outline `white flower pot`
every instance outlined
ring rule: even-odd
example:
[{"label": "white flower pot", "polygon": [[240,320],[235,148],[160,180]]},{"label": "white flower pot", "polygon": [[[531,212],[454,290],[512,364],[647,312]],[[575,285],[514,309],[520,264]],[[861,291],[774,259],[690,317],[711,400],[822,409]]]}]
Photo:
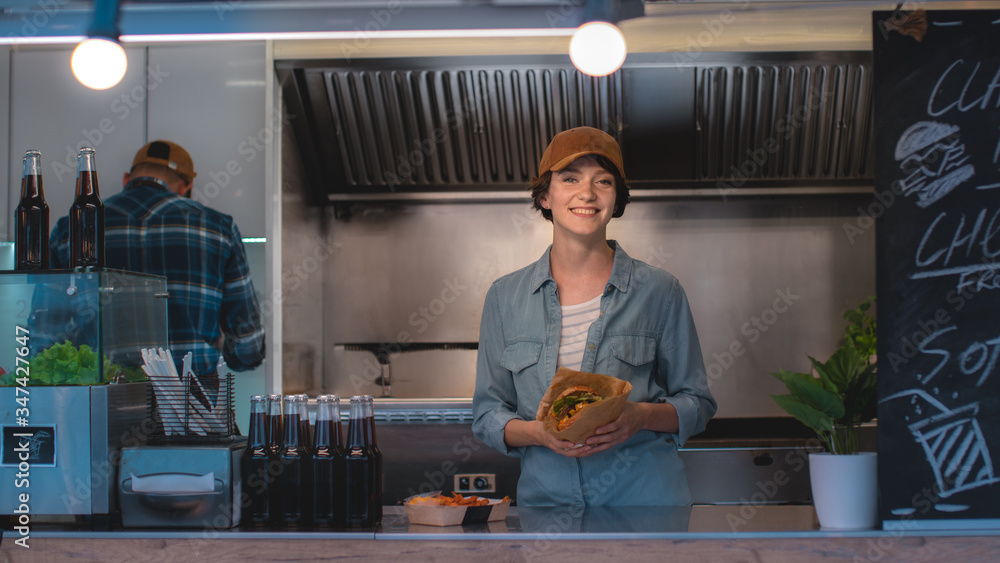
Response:
[{"label": "white flower pot", "polygon": [[821,528],[835,530],[854,530],[875,528],[877,521],[877,454],[872,452],[863,452],[858,454],[840,455],[825,453],[809,453],[809,463],[811,487],[815,508]]}]

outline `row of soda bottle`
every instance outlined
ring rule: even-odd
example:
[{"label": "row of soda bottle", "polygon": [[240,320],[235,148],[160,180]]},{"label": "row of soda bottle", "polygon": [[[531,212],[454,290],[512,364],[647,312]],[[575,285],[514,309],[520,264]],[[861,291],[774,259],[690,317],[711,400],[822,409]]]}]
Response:
[{"label": "row of soda bottle", "polygon": [[[78,159],[75,197],[68,214],[69,220],[70,267],[105,267],[104,238],[104,205],[99,194],[94,148],[85,147],[79,150]],[[28,150],[23,158],[22,179],[20,200],[15,212],[15,270],[43,270],[49,268],[49,208],[45,200],[42,177],[41,156],[39,150]]]},{"label": "row of soda bottle", "polygon": [[382,455],[376,440],[372,395],[351,397],[347,440],[342,437],[340,398],[334,394],[317,396],[315,429],[310,429],[306,395],[253,395],[251,399],[249,438],[242,465],[243,498],[248,501],[242,520],[244,525],[258,526],[373,527],[382,520]]}]

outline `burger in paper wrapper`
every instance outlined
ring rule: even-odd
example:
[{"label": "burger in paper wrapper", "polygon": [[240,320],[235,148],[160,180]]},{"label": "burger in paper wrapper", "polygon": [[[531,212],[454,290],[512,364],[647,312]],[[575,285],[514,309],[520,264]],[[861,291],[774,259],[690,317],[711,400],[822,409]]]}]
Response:
[{"label": "burger in paper wrapper", "polygon": [[543,421],[544,429],[557,438],[579,444],[595,434],[596,429],[618,418],[632,389],[629,382],[610,376],[559,368],[540,403],[536,419]]}]

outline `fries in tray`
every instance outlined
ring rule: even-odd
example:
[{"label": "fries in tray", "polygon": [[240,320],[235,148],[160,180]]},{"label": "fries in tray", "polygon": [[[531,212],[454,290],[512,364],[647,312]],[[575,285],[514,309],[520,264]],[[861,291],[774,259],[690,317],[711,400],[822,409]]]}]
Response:
[{"label": "fries in tray", "polygon": [[442,495],[440,491],[408,498],[404,502],[411,525],[452,526],[466,524],[476,524],[504,520],[510,504],[510,498],[506,496],[502,499],[479,497],[474,495],[464,496],[454,492],[450,496]]},{"label": "fries in tray", "polygon": [[[417,504],[444,506],[485,506],[489,504],[491,499],[480,497],[474,495],[466,497],[454,491],[450,497],[441,495],[435,496],[417,496],[409,499],[408,504],[419,505]],[[508,502],[510,498],[505,496],[500,502]]]}]

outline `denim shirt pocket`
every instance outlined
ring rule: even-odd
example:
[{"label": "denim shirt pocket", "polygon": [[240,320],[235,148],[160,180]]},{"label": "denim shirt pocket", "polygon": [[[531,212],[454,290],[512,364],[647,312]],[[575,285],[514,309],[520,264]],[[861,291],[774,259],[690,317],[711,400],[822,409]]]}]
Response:
[{"label": "denim shirt pocket", "polygon": [[656,358],[657,346],[656,338],[652,336],[638,335],[623,335],[612,338],[611,349],[612,354],[620,360],[632,366],[642,366],[651,362]]},{"label": "denim shirt pocket", "polygon": [[542,346],[542,342],[538,341],[518,341],[506,346],[500,361],[501,366],[515,374],[520,372],[529,367],[538,363],[540,357]]}]

